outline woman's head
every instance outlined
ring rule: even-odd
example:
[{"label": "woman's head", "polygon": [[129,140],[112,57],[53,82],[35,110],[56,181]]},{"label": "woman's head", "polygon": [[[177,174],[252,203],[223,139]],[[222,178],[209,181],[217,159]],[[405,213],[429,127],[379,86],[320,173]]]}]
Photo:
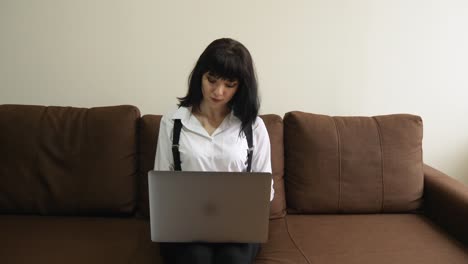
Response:
[{"label": "woman's head", "polygon": [[218,84],[224,84],[228,96],[232,95],[229,101],[219,101],[219,103],[225,103],[228,108],[234,111],[234,113],[242,122],[242,130],[253,122],[258,114],[259,102],[257,88],[257,82],[252,59],[248,50],[239,42],[235,40],[227,38],[223,38],[212,41],[200,56],[196,64],[189,77],[189,87],[187,95],[183,98],[179,98],[180,103],[179,106],[191,107],[198,111],[203,98],[212,99],[211,103],[217,103],[216,99],[224,99],[228,98],[216,93],[214,86]]}]

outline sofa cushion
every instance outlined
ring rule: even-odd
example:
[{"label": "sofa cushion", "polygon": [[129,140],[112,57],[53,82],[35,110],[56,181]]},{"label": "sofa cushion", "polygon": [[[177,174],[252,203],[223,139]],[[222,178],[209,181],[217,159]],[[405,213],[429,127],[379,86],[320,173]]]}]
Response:
[{"label": "sofa cushion", "polygon": [[418,116],[404,114],[368,117],[333,117],[300,112],[290,112],[284,117],[285,135],[285,180],[289,213],[367,213],[390,212],[406,212],[420,208],[423,190],[422,135],[422,119]]},{"label": "sofa cushion", "polygon": [[304,256],[295,244],[291,238],[286,225],[285,218],[270,220],[269,225],[269,237],[267,243],[262,244],[259,252],[254,263],[257,264],[278,263],[287,264],[304,264],[308,263]]},{"label": "sofa cushion", "polygon": [[160,122],[162,117],[161,115],[144,115],[140,120],[140,143],[139,141],[140,157],[139,161],[140,163],[140,173],[138,197],[139,197],[138,201],[137,212],[139,216],[145,217],[149,217],[149,204],[148,181],[148,172],[154,169],[155,155],[156,151],[157,141],[159,133]]},{"label": "sofa cushion", "polygon": [[134,219],[122,218],[87,217],[24,216],[0,216],[0,233],[3,237],[0,241],[0,254],[2,263],[65,263],[70,264],[77,263],[112,263],[116,264],[145,263],[160,263],[158,248],[150,239],[150,229],[148,221]]},{"label": "sofa cushion", "polygon": [[270,219],[281,218],[285,216],[286,212],[286,204],[284,186],[284,149],[283,126],[283,122],[281,117],[276,115],[271,114],[269,115],[263,115],[259,116],[263,119],[269,135],[271,147],[271,155],[272,171],[274,182],[274,188],[275,192],[273,201],[271,202],[270,213]]},{"label": "sofa cushion", "polygon": [[416,214],[386,214],[352,215],[287,215],[286,220],[288,229],[294,242],[307,258],[309,263],[333,264],[364,264],[368,263],[391,264],[397,263],[406,264],[421,263],[430,264],[449,263],[458,264],[467,263],[468,257],[468,247],[449,235],[424,216]]},{"label": "sofa cushion", "polygon": [[129,214],[133,212],[136,202],[137,158],[137,125],[140,114],[138,109],[133,106],[98,107],[89,109],[83,108],[13,105],[0,105],[0,213],[7,213],[55,215],[92,215]]},{"label": "sofa cushion", "polygon": [[[161,115],[146,115],[141,118],[140,125],[140,167],[141,171],[140,176],[138,213],[144,217],[149,217],[148,190],[148,172],[154,168],[155,155]],[[269,134],[271,145],[271,151],[272,167],[274,182],[275,196],[270,208],[270,219],[272,219],[284,217],[286,205],[285,199],[283,173],[284,169],[283,146],[283,126],[281,117],[274,115],[263,115],[261,117],[264,121]]]}]

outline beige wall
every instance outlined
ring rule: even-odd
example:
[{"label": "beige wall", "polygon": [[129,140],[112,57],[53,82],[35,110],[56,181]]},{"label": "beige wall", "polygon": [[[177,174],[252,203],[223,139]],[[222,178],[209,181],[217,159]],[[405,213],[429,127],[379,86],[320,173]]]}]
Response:
[{"label": "beige wall", "polygon": [[468,183],[468,29],[468,0],[308,0],[296,1],[250,0],[232,1],[88,0],[73,1],[57,0],[0,0],[0,103],[81,106],[85,107],[120,104],[132,104],[138,106],[144,114],[165,112],[176,104],[175,97],[185,95],[187,77],[200,53],[214,39],[226,36],[238,39],[248,47],[255,60],[262,97],[262,113],[275,113],[281,115],[288,111],[297,110],[332,115],[373,115],[395,113],[411,113],[421,115],[425,124],[424,153],[426,162],[463,181]]}]

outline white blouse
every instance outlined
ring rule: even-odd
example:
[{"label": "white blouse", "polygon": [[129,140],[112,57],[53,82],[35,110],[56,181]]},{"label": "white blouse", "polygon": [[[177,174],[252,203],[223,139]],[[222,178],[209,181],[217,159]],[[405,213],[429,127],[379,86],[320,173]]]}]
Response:
[{"label": "white blouse", "polygon": [[[182,126],[179,143],[179,148],[182,171],[222,171],[239,172],[246,171],[247,167],[247,156],[248,144],[244,134],[239,137],[241,120],[235,116],[233,112],[227,115],[220,125],[210,136],[201,124],[199,120],[191,113],[191,108],[181,107],[176,110],[164,115],[161,120],[158,140],[155,161],[154,170],[174,170],[174,166],[172,150],[172,136],[174,123],[174,119],[181,119]],[[269,137],[264,123],[262,119],[257,117],[253,125],[253,153],[251,169],[252,172],[272,172],[271,163],[271,149]],[[270,201],[273,200],[274,195],[273,182],[272,178]]]}]

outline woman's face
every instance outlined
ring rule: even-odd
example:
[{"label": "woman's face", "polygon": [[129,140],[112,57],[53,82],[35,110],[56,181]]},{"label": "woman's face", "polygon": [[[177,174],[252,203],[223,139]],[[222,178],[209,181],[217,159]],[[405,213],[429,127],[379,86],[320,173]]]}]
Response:
[{"label": "woman's face", "polygon": [[225,107],[235,94],[237,92],[239,84],[237,80],[233,81],[215,77],[208,72],[202,75],[202,85],[203,103],[207,104],[208,106],[216,108]]}]

